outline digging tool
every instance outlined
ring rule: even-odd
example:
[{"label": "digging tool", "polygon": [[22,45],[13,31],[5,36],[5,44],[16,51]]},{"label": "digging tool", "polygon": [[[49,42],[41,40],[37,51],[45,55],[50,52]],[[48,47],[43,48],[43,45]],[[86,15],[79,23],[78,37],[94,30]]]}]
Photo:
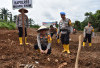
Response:
[{"label": "digging tool", "polygon": [[79,38],[79,44],[77,54],[75,65],[75,68],[78,68],[78,63],[79,57],[81,50],[82,39],[82,35],[80,35]]}]

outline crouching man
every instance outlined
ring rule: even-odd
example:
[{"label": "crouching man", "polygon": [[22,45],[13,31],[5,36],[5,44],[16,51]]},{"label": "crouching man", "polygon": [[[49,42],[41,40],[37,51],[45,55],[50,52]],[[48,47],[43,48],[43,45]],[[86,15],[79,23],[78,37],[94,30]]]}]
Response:
[{"label": "crouching man", "polygon": [[38,29],[37,33],[38,31],[37,40],[37,44],[34,45],[34,47],[35,49],[40,51],[40,53],[50,54],[51,52],[51,44],[52,40],[49,34],[48,35],[48,30],[50,29],[46,28],[48,27],[42,26]]}]

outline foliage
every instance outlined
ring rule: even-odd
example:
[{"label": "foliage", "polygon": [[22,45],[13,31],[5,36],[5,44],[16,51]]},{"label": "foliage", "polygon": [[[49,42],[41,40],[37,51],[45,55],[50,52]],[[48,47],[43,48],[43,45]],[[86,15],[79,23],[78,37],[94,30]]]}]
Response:
[{"label": "foliage", "polygon": [[34,20],[31,18],[29,18],[28,21],[30,25],[35,24]]},{"label": "foliage", "polygon": [[[9,10],[5,8],[1,8],[0,11],[0,28],[14,29],[16,28],[16,24],[15,24],[17,17],[17,15],[14,15],[14,17],[12,17],[12,13],[10,12],[9,11]],[[33,25],[31,24],[35,24],[34,20],[30,18],[28,20],[29,25],[32,25],[29,27],[35,28],[39,28],[39,25]],[[8,18],[9,18],[9,19],[8,20]],[[13,18],[13,19],[12,20],[12,18]]]},{"label": "foliage", "polygon": [[10,30],[16,29],[16,25],[17,24],[13,23],[1,22],[0,23],[0,28],[6,28]]},{"label": "foliage", "polygon": [[81,25],[80,21],[75,21],[74,28],[77,30],[81,30]]},{"label": "foliage", "polygon": [[9,12],[9,10],[5,8],[1,8],[3,9],[0,9],[0,19],[5,20],[3,21],[8,21],[8,16],[10,18],[10,22],[12,22],[12,14],[13,13]]},{"label": "foliage", "polygon": [[[97,10],[94,14],[91,12],[86,12],[84,15],[87,17],[84,19],[85,20],[80,23],[79,22],[79,21],[75,21],[74,27],[79,30],[81,26],[81,30],[85,29],[83,28],[89,23],[87,22],[91,22],[93,27],[96,29],[98,29],[99,32],[100,30],[100,10]],[[78,24],[76,23],[78,22]],[[80,24],[81,24],[81,25],[80,26]]]}]

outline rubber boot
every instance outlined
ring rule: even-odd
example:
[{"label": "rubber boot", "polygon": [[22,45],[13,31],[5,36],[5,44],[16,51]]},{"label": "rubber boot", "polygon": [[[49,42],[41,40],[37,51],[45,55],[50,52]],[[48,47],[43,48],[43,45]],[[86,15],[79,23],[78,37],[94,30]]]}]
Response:
[{"label": "rubber boot", "polygon": [[85,42],[83,42],[83,46],[85,46]]},{"label": "rubber boot", "polygon": [[69,45],[68,43],[65,47],[68,54],[69,53],[70,53],[69,49]]},{"label": "rubber boot", "polygon": [[57,43],[60,43],[60,41],[61,40],[57,39]]},{"label": "rubber boot", "polygon": [[22,37],[19,37],[20,46],[21,45],[23,45],[22,41]]},{"label": "rubber boot", "polygon": [[61,52],[66,52],[66,45],[64,43],[63,46],[64,50]]},{"label": "rubber boot", "polygon": [[25,44],[28,45],[30,43],[27,43],[27,37],[25,37]]},{"label": "rubber boot", "polygon": [[92,46],[91,42],[90,44],[89,42],[89,46]]}]

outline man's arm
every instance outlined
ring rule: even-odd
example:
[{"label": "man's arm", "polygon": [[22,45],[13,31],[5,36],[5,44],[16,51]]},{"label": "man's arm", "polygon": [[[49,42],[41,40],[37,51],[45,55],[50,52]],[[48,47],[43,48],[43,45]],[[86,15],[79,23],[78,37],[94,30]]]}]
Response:
[{"label": "man's arm", "polygon": [[60,31],[60,21],[58,27],[57,35],[59,35]]},{"label": "man's arm", "polygon": [[48,42],[47,49],[43,52],[46,53],[48,52],[48,49],[50,49],[52,40],[49,34],[48,36]]},{"label": "man's arm", "polygon": [[42,48],[41,47],[40,38],[40,34],[37,35],[37,40],[38,46],[41,51]]},{"label": "man's arm", "polygon": [[85,37],[86,33],[86,28],[84,28],[83,36]]},{"label": "man's arm", "polygon": [[73,29],[72,24],[70,18],[69,20],[70,32],[73,33]]},{"label": "man's arm", "polygon": [[50,35],[48,35],[48,42],[47,49],[50,49],[52,41],[52,39]]},{"label": "man's arm", "polygon": [[27,27],[29,27],[28,18],[28,16],[25,17],[27,17],[26,21]]},{"label": "man's arm", "polygon": [[92,28],[92,37],[94,37],[94,28]]},{"label": "man's arm", "polygon": [[71,20],[69,18],[69,26],[72,26]]}]

